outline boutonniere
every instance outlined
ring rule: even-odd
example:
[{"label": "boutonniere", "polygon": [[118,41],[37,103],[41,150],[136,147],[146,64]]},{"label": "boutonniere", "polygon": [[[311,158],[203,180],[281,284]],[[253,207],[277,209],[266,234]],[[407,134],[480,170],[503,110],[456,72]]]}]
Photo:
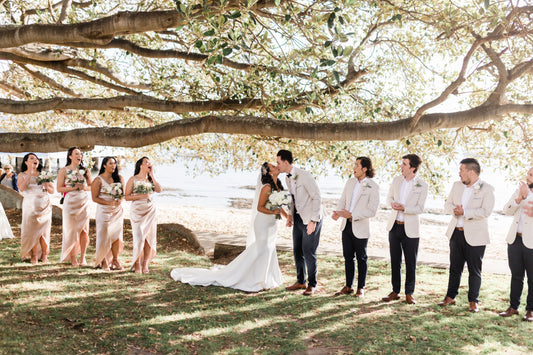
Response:
[{"label": "boutonniere", "polygon": [[413,186],[418,187],[422,187],[422,184],[417,180],[415,185]]},{"label": "boutonniere", "polygon": [[481,189],[483,187],[483,183],[482,183],[475,185],[473,188],[475,193],[478,193]]},{"label": "boutonniere", "polygon": [[294,174],[296,175],[291,176],[291,178],[295,181],[298,179],[298,175]]},{"label": "boutonniere", "polygon": [[371,188],[371,187],[368,182],[364,182],[362,186],[362,187],[367,188]]}]

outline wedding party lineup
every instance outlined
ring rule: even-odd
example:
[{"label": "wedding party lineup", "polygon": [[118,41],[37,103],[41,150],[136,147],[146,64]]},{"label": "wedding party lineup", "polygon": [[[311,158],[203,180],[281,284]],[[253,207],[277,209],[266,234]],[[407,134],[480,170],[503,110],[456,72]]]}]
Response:
[{"label": "wedding party lineup", "polygon": [[[282,224],[292,229],[292,247],[296,279],[284,288],[289,292],[300,292],[304,297],[316,294],[320,276],[317,254],[324,218],[339,221],[345,272],[344,284],[333,296],[367,297],[368,245],[372,223],[380,204],[380,187],[374,179],[375,172],[371,158],[364,156],[354,157],[353,174],[345,183],[343,191],[331,216],[326,216],[319,188],[312,173],[294,165],[293,152],[283,149],[259,167],[251,210],[251,215],[245,250],[227,265],[215,265],[209,269],[176,266],[169,274],[173,280],[196,286],[219,286],[255,293],[281,287],[284,283],[276,249],[277,227]],[[90,167],[84,165],[82,149],[73,146],[66,154],[66,164],[57,173],[45,169],[35,153],[26,153],[18,169],[7,163],[1,167],[0,184],[23,195],[20,246],[20,257],[34,265],[49,263],[52,210],[50,194],[61,193],[62,215],[62,241],[60,263],[66,262],[75,267],[88,266],[108,271],[125,269],[120,257],[123,251],[124,200],[131,202],[130,211],[133,245],[132,262],[128,270],[140,274],[150,274],[150,264],[157,254],[157,215],[154,194],[163,192],[151,160],[145,156],[136,161],[133,175],[126,180],[120,173],[117,157],[103,157],[96,177],[92,176]],[[465,264],[468,272],[466,309],[473,313],[479,312],[483,257],[490,238],[488,220],[495,207],[495,188],[481,178],[481,166],[476,158],[463,158],[459,164],[459,180],[452,184],[443,209],[451,217],[445,234],[449,242],[448,285],[442,285],[442,300],[437,305],[444,307],[455,305]],[[390,263],[390,293],[380,298],[380,303],[403,299],[407,304],[416,305],[417,261],[420,238],[420,215],[424,212],[429,186],[417,173],[423,168],[423,159],[413,153],[404,155],[399,163],[399,174],[391,179],[385,203],[390,209],[386,226],[388,232]],[[507,318],[519,314],[524,281],[527,275],[527,297],[523,321],[533,322],[533,197],[533,167],[524,167],[524,178],[502,208],[503,213],[513,218],[506,237],[508,262],[511,275],[508,307],[498,315]],[[89,206],[92,202],[96,204],[95,226],[96,230],[95,255],[88,256],[89,236]],[[0,239],[14,238],[6,213],[0,203]],[[402,284],[402,263],[405,264],[405,278]]]}]

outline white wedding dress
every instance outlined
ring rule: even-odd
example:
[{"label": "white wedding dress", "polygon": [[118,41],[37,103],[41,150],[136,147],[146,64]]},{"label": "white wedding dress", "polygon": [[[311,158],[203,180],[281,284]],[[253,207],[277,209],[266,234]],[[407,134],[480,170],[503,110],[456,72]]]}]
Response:
[{"label": "white wedding dress", "polygon": [[179,268],[171,270],[171,276],[174,280],[193,285],[210,286],[208,285],[227,287],[249,292],[257,292],[278,287],[283,283],[283,278],[279,267],[276,250],[276,237],[277,221],[274,215],[268,215],[257,211],[258,192],[262,186],[256,188],[256,197],[252,205],[252,225],[248,236],[246,249],[228,265],[215,265],[211,269],[189,268]]},{"label": "white wedding dress", "polygon": [[7,239],[14,238],[8,219],[3,208],[2,204],[0,202],[0,240],[3,239]]}]

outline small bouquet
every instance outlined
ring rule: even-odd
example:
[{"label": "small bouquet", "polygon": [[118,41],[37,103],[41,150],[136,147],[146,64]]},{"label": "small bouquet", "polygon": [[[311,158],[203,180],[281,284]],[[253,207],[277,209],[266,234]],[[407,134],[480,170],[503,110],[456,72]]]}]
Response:
[{"label": "small bouquet", "polygon": [[[154,190],[153,185],[151,182],[147,181],[136,181],[134,184],[133,188],[133,192],[136,194],[149,194],[153,192]],[[151,202],[151,201],[150,197],[149,199],[148,197],[147,202]]]},{"label": "small bouquet", "polygon": [[84,173],[85,175],[85,170],[81,169],[78,169],[74,170],[67,170],[65,182],[71,186],[72,187],[73,187],[77,184],[82,184],[85,182],[85,178]]},{"label": "small bouquet", "polygon": [[117,200],[123,197],[124,196],[123,192],[122,185],[121,183],[113,183],[103,188],[103,192],[109,195],[114,199]]},{"label": "small bouquet", "polygon": [[55,181],[56,175],[52,172],[48,170],[42,170],[39,174],[37,178],[37,181],[38,185],[42,185],[43,183]]},{"label": "small bouquet", "polygon": [[[272,211],[278,208],[288,207],[292,201],[292,197],[288,191],[273,191],[270,195],[267,202],[265,206],[268,209]],[[281,218],[280,215],[276,215],[276,218],[279,219]]]}]

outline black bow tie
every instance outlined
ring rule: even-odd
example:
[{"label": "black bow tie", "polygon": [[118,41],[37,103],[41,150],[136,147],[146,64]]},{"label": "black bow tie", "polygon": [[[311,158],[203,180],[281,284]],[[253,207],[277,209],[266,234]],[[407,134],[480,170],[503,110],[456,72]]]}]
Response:
[{"label": "black bow tie", "polygon": [[293,175],[290,173],[288,173],[287,176],[289,178]]}]

